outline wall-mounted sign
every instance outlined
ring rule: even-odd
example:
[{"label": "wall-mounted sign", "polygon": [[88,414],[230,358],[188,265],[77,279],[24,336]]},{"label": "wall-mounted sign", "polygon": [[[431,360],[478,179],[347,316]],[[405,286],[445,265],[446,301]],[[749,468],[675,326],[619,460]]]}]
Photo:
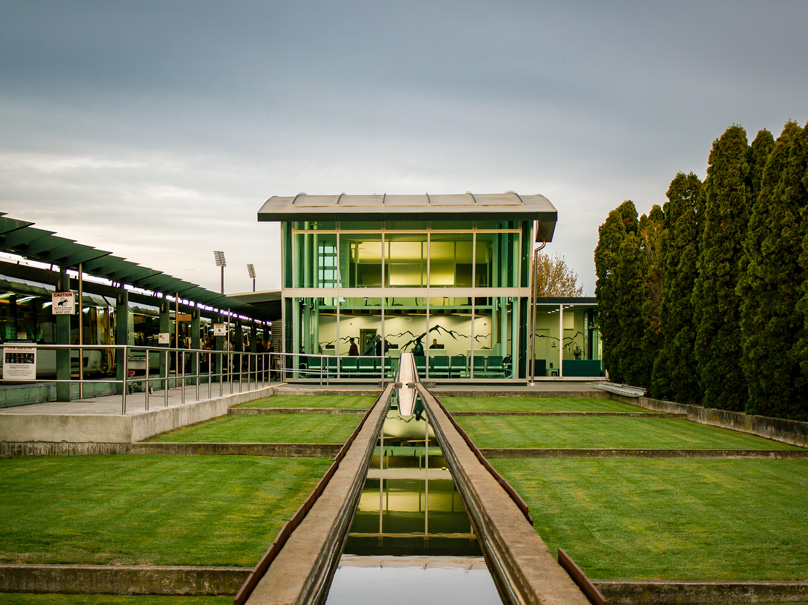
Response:
[{"label": "wall-mounted sign", "polygon": [[36,380],[36,349],[30,348],[7,347],[3,351],[3,380]]},{"label": "wall-mounted sign", "polygon": [[213,333],[215,337],[225,337],[227,334],[227,324],[223,323],[214,323],[213,326]]},{"label": "wall-mounted sign", "polygon": [[182,322],[188,322],[192,321],[192,314],[191,314],[179,313],[181,314],[177,314],[177,321]]},{"label": "wall-mounted sign", "polygon": [[158,344],[162,345],[166,345],[170,344],[170,333],[166,332],[164,333],[160,332],[162,333],[158,333]]},{"label": "wall-mounted sign", "polygon": [[74,292],[52,292],[52,315],[71,315],[75,313],[75,299]]}]

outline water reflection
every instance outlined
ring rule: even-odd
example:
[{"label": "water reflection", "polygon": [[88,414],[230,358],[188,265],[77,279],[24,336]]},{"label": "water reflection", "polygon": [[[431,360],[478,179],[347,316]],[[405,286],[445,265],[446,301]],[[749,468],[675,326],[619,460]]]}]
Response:
[{"label": "water reflection", "polygon": [[395,402],[389,412],[369,467],[364,487],[345,546],[343,556],[330,588],[327,603],[331,605],[384,602],[388,604],[410,602],[433,603],[455,601],[467,603],[502,603],[487,568],[471,523],[447,466],[444,456],[426,419],[420,397],[416,395],[409,414],[402,415]]}]

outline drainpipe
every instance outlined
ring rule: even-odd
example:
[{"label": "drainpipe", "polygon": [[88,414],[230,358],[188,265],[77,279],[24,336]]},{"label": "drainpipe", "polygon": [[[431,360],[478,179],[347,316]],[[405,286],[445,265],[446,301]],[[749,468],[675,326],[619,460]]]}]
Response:
[{"label": "drainpipe", "polygon": [[543,241],[540,246],[534,249],[532,258],[530,279],[531,281],[530,295],[531,305],[530,338],[529,368],[530,386],[535,386],[535,335],[537,286],[536,273],[538,258],[538,253],[546,246],[547,242]]}]

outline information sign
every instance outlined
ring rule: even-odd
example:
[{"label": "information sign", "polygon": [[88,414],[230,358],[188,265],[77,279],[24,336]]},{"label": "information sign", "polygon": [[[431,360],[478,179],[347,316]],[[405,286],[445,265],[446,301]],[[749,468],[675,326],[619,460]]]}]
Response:
[{"label": "information sign", "polygon": [[213,326],[213,333],[215,337],[225,337],[227,334],[227,324],[223,323],[214,323]]},{"label": "information sign", "polygon": [[162,332],[158,334],[158,344],[162,345],[166,345],[170,344],[170,333],[167,332],[163,333]]},{"label": "information sign", "polygon": [[36,348],[31,348],[7,347],[3,349],[3,380],[36,380]]},{"label": "information sign", "polygon": [[75,312],[75,301],[74,292],[52,292],[52,304],[51,306],[53,315],[73,315]]}]

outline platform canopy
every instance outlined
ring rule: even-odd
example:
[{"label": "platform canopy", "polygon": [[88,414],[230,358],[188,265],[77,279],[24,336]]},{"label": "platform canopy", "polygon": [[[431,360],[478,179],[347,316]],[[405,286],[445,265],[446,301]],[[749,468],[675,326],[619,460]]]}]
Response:
[{"label": "platform canopy", "polygon": [[11,218],[0,212],[0,250],[18,255],[28,259],[65,268],[78,268],[80,263],[84,273],[147,290],[179,297],[215,308],[227,309],[250,315],[258,319],[273,319],[257,312],[246,302],[208,290],[196,284],[169,275],[161,271],[143,266],[100,249],[58,236],[53,232],[33,227],[34,223]]},{"label": "platform canopy", "polygon": [[557,210],[547,198],[541,195],[521,195],[514,192],[493,194],[446,194],[390,195],[384,194],[362,195],[319,195],[273,196],[267,200],[258,212],[258,221],[289,221],[312,220],[336,221],[427,220],[443,221],[448,220],[509,220],[534,221],[538,222],[537,241],[551,241],[557,220]]}]

